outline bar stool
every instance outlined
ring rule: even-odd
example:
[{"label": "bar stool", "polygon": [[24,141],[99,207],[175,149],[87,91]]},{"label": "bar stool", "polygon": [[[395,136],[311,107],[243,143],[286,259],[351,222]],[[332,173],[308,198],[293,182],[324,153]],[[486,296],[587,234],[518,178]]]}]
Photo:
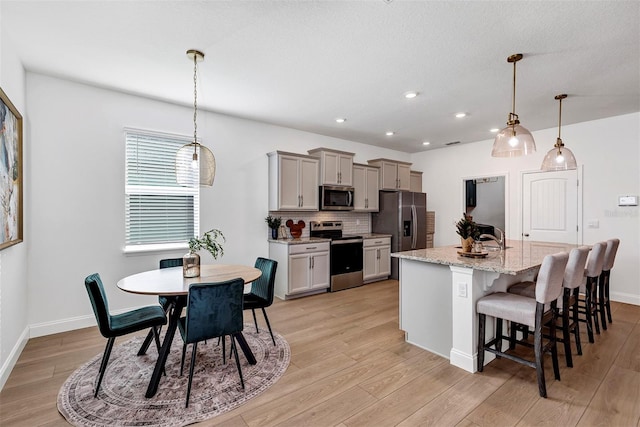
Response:
[{"label": "bar stool", "polygon": [[599,282],[598,307],[600,311],[603,329],[607,331],[607,323],[605,319],[605,311],[609,323],[612,323],[611,311],[609,295],[610,273],[613,267],[620,240],[616,238],[607,240],[607,246],[605,251],[603,267],[600,275]]},{"label": "bar stool", "polygon": [[[484,363],[484,352],[488,351],[498,356],[532,367],[536,369],[540,397],[547,397],[543,361],[543,356],[546,351],[551,353],[555,378],[560,381],[560,375],[558,363],[555,324],[557,313],[557,301],[561,294],[564,272],[570,255],[563,252],[545,256],[542,263],[538,277],[535,292],[535,299],[505,292],[497,292],[486,296],[478,300],[476,308],[479,316],[478,345],[478,371],[482,372]],[[503,339],[510,339],[502,334],[502,324],[503,320],[528,326],[534,329],[534,348],[535,362],[501,351],[501,344]],[[486,315],[496,318],[496,329],[495,338],[486,343],[485,338]],[[551,331],[547,343],[543,345],[542,327],[549,323]]]},{"label": "bar stool", "polygon": [[[571,333],[573,333],[576,344],[577,354],[582,356],[582,352],[579,329],[579,317],[578,308],[579,288],[583,280],[585,267],[590,249],[587,245],[571,250],[564,274],[563,283],[563,290],[562,297],[558,302],[560,326],[562,333],[562,338],[556,338],[558,342],[564,343],[566,366],[573,367],[570,340]],[[535,288],[536,284],[533,282],[521,282],[510,287],[507,292],[516,294],[532,298],[535,298]],[[517,328],[511,328],[511,343],[515,342],[515,333]],[[523,331],[526,339],[528,331]]]},{"label": "bar stool", "polygon": [[580,294],[584,294],[584,298],[579,298],[579,314],[584,314],[584,318],[579,318],[579,321],[586,323],[589,342],[594,344],[593,325],[595,323],[596,334],[600,334],[599,321],[597,316],[598,312],[596,301],[598,279],[602,271],[606,246],[606,242],[599,242],[594,244],[589,255],[584,275],[583,283],[580,286]]}]

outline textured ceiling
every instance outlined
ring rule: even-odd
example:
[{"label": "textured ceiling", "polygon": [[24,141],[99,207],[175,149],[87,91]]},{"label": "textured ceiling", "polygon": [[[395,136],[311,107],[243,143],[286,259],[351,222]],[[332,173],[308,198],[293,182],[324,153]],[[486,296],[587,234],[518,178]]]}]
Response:
[{"label": "textured ceiling", "polygon": [[[208,110],[408,152],[438,148],[451,141],[470,142],[494,138],[488,129],[504,127],[511,105],[513,68],[505,59],[513,53],[524,53],[524,59],[518,63],[516,109],[523,125],[532,131],[557,126],[558,105],[553,96],[562,92],[570,95],[563,103],[563,125],[640,111],[640,1],[414,1],[398,0],[338,1],[0,1],[0,18],[3,34],[9,36],[27,70],[186,105],[193,104],[192,64],[184,53],[191,47],[205,52],[206,60],[199,65],[198,106]],[[402,95],[411,89],[421,94],[410,101]],[[456,112],[467,112],[465,119],[455,119]],[[347,117],[346,123],[336,124],[336,117]],[[384,135],[389,129],[397,133],[392,138]],[[432,142],[426,149],[421,142]]]}]

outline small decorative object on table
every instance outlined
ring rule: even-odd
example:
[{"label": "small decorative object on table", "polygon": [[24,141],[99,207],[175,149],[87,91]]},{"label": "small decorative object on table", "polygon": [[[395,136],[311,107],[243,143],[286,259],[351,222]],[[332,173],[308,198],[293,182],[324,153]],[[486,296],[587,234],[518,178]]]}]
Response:
[{"label": "small decorative object on table", "polygon": [[297,224],[293,224],[295,223],[290,219],[286,221],[286,226],[289,227],[292,238],[297,239],[295,238],[300,238],[302,234],[302,229],[305,228],[306,223],[302,220],[299,220]]},{"label": "small decorative object on table", "polygon": [[200,277],[200,257],[196,252],[202,249],[205,249],[216,259],[224,254],[222,244],[217,240],[221,238],[223,242],[227,241],[220,230],[213,229],[204,233],[201,238],[191,238],[189,241],[189,246],[190,252],[183,257],[183,277],[187,278]]},{"label": "small decorative object on table", "polygon": [[271,229],[271,239],[275,239],[274,240],[278,239],[278,230],[281,224],[281,217],[275,217],[271,215],[268,215],[265,219],[265,221],[270,229]]},{"label": "small decorative object on table", "polygon": [[474,241],[479,237],[480,233],[475,222],[473,221],[472,216],[463,213],[463,217],[456,223],[456,232],[461,238],[462,252],[471,252]]}]

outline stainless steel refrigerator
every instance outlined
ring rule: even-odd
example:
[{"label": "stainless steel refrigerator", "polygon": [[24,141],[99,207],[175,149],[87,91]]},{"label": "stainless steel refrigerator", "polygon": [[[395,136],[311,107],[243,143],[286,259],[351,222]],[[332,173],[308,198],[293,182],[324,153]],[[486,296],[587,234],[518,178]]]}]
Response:
[{"label": "stainless steel refrigerator", "polygon": [[[372,233],[391,234],[391,252],[398,252],[426,248],[426,194],[406,191],[396,192],[379,191],[379,212],[372,214]],[[391,257],[391,275],[392,279],[398,279],[398,258]]]}]

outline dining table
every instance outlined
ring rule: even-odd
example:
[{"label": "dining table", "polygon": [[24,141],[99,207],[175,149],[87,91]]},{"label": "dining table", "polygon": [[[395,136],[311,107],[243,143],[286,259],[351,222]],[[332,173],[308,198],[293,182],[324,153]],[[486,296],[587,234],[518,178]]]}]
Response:
[{"label": "dining table", "polygon": [[[200,276],[192,278],[183,278],[183,267],[166,268],[147,271],[131,275],[121,279],[117,283],[117,287],[126,292],[137,294],[161,296],[167,298],[169,304],[168,309],[169,322],[145,396],[148,398],[153,397],[156,393],[182,312],[187,302],[187,297],[190,285],[200,283],[216,283],[238,278],[243,278],[245,284],[255,281],[262,275],[261,270],[250,266],[230,264],[201,265]],[[241,331],[234,335],[249,363],[256,364],[256,360]],[[152,340],[146,339],[138,354],[143,354]]]}]

